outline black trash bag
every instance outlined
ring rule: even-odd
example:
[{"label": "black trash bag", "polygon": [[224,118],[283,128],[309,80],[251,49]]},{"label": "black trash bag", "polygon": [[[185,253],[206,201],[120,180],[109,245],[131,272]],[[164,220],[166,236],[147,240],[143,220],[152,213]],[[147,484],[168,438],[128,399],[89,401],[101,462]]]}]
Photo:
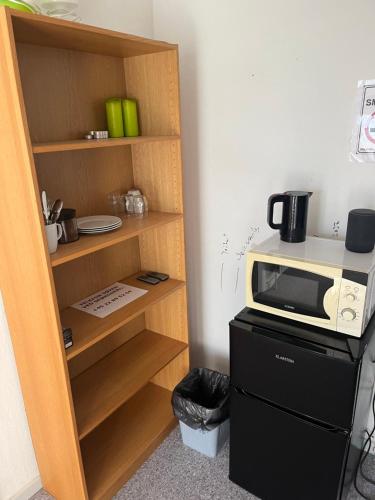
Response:
[{"label": "black trash bag", "polygon": [[229,417],[229,390],[230,380],[229,376],[220,373],[206,368],[196,368],[191,371],[175,388],[172,395],[172,404],[174,413],[177,418],[188,426],[193,429],[199,429],[208,431],[212,430]]}]

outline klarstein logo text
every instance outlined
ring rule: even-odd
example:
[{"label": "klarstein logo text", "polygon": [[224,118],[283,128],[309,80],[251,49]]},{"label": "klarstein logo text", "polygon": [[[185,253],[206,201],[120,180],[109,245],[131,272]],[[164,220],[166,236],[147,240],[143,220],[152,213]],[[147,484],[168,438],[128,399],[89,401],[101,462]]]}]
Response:
[{"label": "klarstein logo text", "polygon": [[296,362],[292,359],[278,354],[275,354],[276,359],[292,364],[293,364]]}]

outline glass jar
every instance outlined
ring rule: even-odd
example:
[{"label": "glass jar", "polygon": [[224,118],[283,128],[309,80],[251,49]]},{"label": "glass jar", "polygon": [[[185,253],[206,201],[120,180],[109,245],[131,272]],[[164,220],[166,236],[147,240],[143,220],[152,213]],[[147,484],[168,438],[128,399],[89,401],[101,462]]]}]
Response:
[{"label": "glass jar", "polygon": [[130,217],[131,216],[134,214],[134,197],[131,195],[127,194],[126,196],[125,194],[125,209],[126,215]]},{"label": "glass jar", "polygon": [[112,215],[120,217],[125,215],[125,202],[124,195],[123,195],[116,191],[117,192],[112,192],[107,194],[107,201]]},{"label": "glass jar", "polygon": [[144,197],[141,195],[137,195],[133,197],[133,212],[136,217],[143,217],[145,213],[145,208]]},{"label": "glass jar", "polygon": [[41,9],[43,14],[53,17],[66,20],[75,21],[80,21],[78,14],[78,0],[38,0]]}]

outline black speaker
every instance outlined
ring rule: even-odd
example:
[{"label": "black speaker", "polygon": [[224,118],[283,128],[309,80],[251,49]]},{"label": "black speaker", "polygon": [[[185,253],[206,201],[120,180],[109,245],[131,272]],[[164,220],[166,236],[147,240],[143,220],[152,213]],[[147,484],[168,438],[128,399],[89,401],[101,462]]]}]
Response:
[{"label": "black speaker", "polygon": [[363,253],[371,252],[374,248],[375,240],[375,210],[367,209],[354,209],[349,212],[345,244],[346,248],[352,252]]}]

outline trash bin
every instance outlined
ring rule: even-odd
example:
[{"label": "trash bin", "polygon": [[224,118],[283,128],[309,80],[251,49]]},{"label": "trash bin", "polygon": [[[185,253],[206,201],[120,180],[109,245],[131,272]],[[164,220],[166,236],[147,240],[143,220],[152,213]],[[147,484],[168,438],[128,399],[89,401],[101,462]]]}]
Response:
[{"label": "trash bin", "polygon": [[182,437],[184,444],[210,457],[215,457],[226,441],[229,435],[229,376],[204,368],[195,368],[175,387],[172,397],[172,402],[174,414],[179,419]]}]

